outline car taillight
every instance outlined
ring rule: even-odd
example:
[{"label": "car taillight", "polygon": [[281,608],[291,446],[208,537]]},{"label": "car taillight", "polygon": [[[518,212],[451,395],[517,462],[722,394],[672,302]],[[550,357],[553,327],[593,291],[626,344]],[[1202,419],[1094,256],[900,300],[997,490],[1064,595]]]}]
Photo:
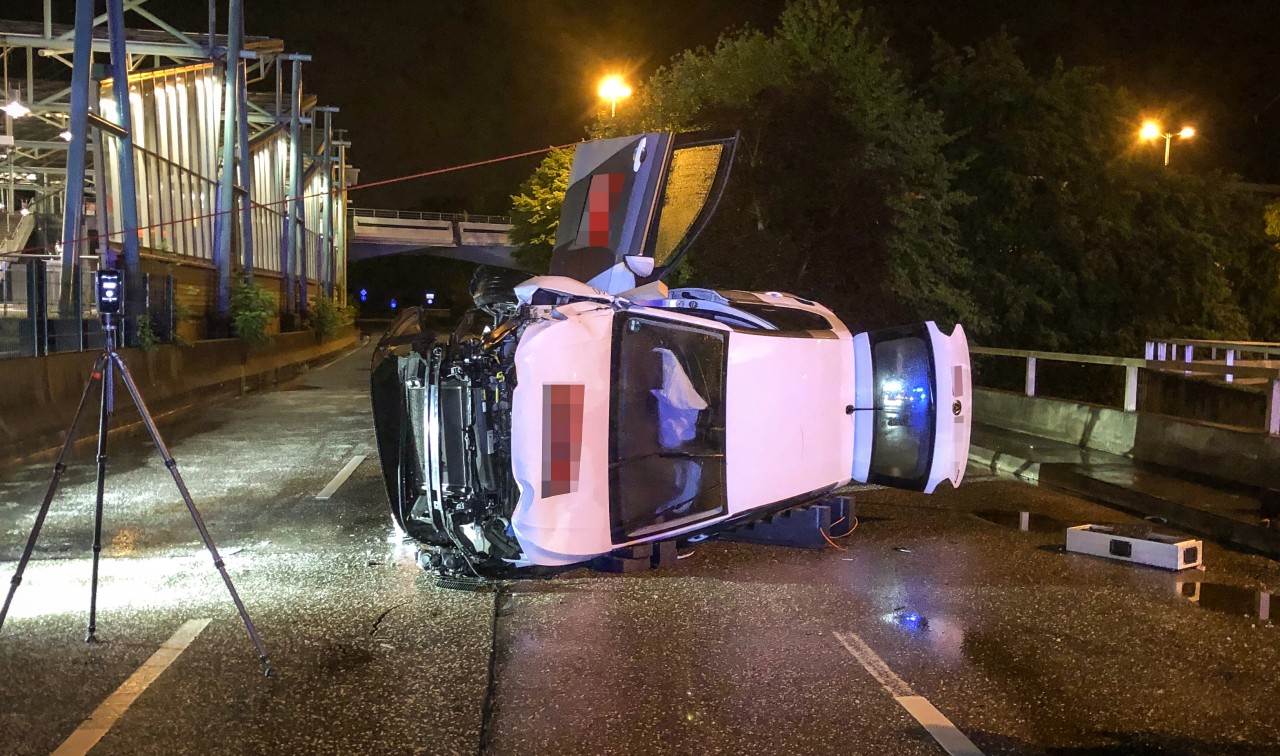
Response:
[{"label": "car taillight", "polygon": [[581,457],[585,386],[581,384],[546,384],[543,390],[543,419],[542,494],[543,498],[574,492],[578,489],[580,462]]}]

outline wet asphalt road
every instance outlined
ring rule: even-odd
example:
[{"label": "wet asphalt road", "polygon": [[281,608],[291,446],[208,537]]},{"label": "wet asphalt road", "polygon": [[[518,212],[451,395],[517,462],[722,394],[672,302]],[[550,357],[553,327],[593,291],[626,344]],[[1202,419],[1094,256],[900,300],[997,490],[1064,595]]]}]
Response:
[{"label": "wet asphalt road", "polygon": [[[805,551],[713,541],[696,544],[675,567],[626,578],[580,570],[552,580],[512,582],[500,595],[494,638],[495,594],[443,591],[413,564],[412,549],[393,539],[372,446],[366,349],[306,375],[283,390],[206,406],[162,428],[273,660],[276,676],[263,678],[255,652],[163,466],[143,438],[112,440],[97,645],[84,645],[93,489],[91,449],[78,454],[0,638],[0,753],[50,753],[187,619],[213,620],[115,723],[92,753],[476,753],[480,747],[492,646],[497,666],[485,750],[502,754],[693,753],[937,754],[944,751],[836,637],[860,639],[916,696],[923,696],[986,753],[1280,753],[1280,630],[1258,618],[1257,591],[1280,587],[1280,564],[1206,544],[1206,569],[1180,575],[1064,553],[1062,527],[1085,522],[1133,522],[1113,510],[1019,482],[975,473],[961,490],[930,497],[885,490],[858,491],[860,525],[841,550]],[[0,584],[6,588],[44,490],[49,463],[0,470]],[[350,459],[368,455],[330,500],[314,497]],[[1034,512],[1029,533],[1017,529],[1019,509]]]}]

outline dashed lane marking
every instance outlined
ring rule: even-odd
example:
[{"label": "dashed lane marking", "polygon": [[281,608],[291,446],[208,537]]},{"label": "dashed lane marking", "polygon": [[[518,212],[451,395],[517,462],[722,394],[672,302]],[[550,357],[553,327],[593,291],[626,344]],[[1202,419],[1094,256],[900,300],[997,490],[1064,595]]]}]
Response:
[{"label": "dashed lane marking", "polygon": [[940,745],[950,756],[983,756],[982,752],[944,715],[925,698],[914,693],[908,684],[893,671],[857,634],[850,632],[845,633],[835,632],[834,636],[848,651]]},{"label": "dashed lane marking", "polygon": [[361,463],[366,459],[366,455],[362,454],[354,456],[320,492],[316,495],[315,499],[320,500],[326,500],[330,498],[350,476]]},{"label": "dashed lane marking", "polygon": [[211,619],[188,620],[138,669],[94,710],[90,717],[53,752],[53,756],[82,756],[90,751],[145,690],[164,672],[204,629]]}]

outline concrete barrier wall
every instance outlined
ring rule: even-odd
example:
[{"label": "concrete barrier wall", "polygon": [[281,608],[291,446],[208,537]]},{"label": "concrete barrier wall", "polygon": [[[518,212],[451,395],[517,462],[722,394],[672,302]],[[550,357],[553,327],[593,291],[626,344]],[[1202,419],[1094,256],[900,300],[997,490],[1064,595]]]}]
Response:
[{"label": "concrete barrier wall", "polygon": [[977,388],[975,393],[974,416],[976,421],[993,426],[1120,455],[1131,455],[1137,433],[1137,414],[1101,406],[1061,400],[1028,397],[1022,394],[989,389]]},{"label": "concrete barrier wall", "polygon": [[1117,409],[1075,402],[1026,396],[1017,393],[978,388],[975,394],[975,422],[1129,457],[1136,460],[1248,485],[1280,488],[1280,440],[1260,430],[1255,431],[1149,413],[1127,413]]},{"label": "concrete barrier wall", "polygon": [[1280,489],[1280,439],[1261,431],[1242,430],[1159,415],[1142,414],[1139,420],[1133,455],[1134,459],[1248,485]]},{"label": "concrete barrier wall", "polygon": [[1190,377],[1177,373],[1164,373],[1144,370],[1139,374],[1139,411],[1226,425],[1262,429],[1265,421],[1268,396],[1266,385],[1227,384],[1220,380]]},{"label": "concrete barrier wall", "polygon": [[[237,339],[204,340],[189,347],[161,346],[149,353],[135,348],[120,351],[152,414],[157,414],[219,394],[234,394],[269,386],[297,375],[313,363],[335,355],[352,346],[358,337],[350,328],[334,339],[320,343],[312,332],[297,332],[274,336],[269,346],[253,350]],[[19,459],[48,451],[62,444],[98,352],[77,352],[34,358],[5,359],[0,364],[0,459]],[[117,414],[112,426],[126,426],[139,420],[122,386],[117,393]],[[93,395],[89,414],[78,436],[92,437],[99,400]]]}]

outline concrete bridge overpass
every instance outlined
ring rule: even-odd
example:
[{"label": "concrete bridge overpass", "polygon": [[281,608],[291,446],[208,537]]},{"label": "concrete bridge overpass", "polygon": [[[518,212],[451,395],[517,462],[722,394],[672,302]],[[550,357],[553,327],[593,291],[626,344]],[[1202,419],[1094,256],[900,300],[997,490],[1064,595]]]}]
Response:
[{"label": "concrete bridge overpass", "polygon": [[514,249],[509,237],[511,226],[509,217],[497,216],[352,208],[349,215],[348,259],[355,261],[390,255],[419,254],[516,269],[524,269],[512,256]]}]

